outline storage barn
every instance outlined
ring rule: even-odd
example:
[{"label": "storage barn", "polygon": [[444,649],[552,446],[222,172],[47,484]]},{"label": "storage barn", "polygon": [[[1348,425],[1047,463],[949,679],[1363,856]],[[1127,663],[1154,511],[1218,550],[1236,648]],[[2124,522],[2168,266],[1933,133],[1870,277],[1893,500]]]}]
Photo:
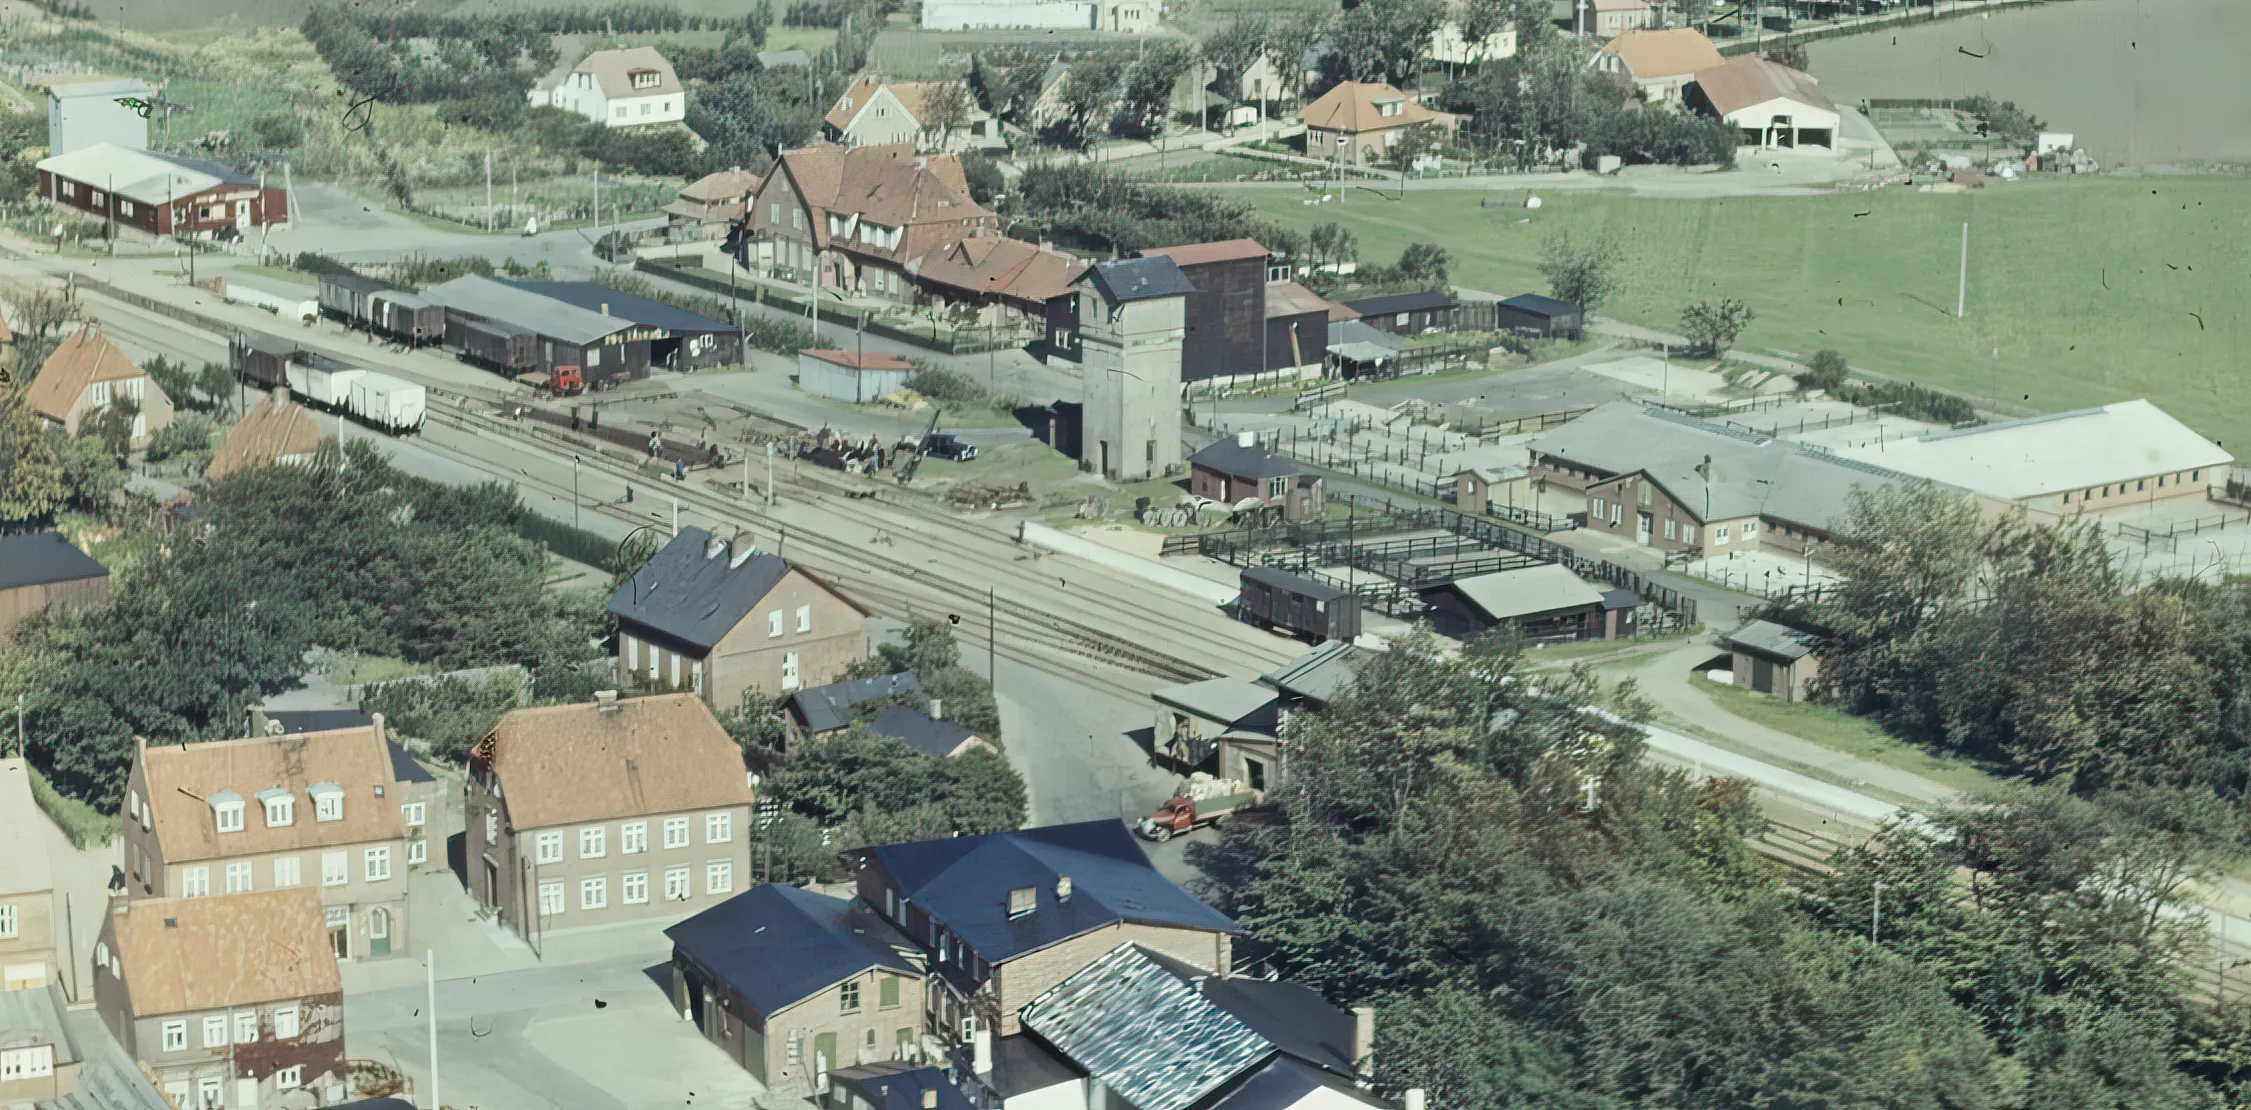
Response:
[{"label": "storage barn", "polygon": [[904,387],[916,369],[902,358],[882,353],[806,349],[798,353],[799,389],[816,395],[856,403],[871,403]]},{"label": "storage barn", "polygon": [[1530,333],[1543,337],[1576,337],[1584,328],[1584,312],[1580,305],[1536,294],[1524,294],[1497,302],[1495,306],[1496,326],[1501,329]]}]

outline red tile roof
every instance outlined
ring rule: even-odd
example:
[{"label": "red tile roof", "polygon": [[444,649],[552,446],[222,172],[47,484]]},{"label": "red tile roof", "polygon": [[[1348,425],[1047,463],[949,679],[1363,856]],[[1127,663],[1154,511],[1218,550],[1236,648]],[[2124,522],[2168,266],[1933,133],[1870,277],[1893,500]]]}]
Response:
[{"label": "red tile roof", "polygon": [[1264,260],[1270,252],[1255,240],[1245,238],[1224,241],[1145,249],[1140,252],[1143,257],[1161,256],[1170,258],[1178,265],[1184,267],[1195,265],[1255,258]]}]

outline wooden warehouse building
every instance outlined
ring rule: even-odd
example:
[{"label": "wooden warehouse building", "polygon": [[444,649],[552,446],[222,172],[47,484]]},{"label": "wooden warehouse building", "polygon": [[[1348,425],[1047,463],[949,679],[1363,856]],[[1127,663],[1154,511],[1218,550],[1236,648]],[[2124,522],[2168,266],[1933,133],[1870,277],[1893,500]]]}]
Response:
[{"label": "wooden warehouse building", "polygon": [[199,239],[234,238],[251,229],[290,223],[287,192],[221,165],[179,155],[132,149],[106,142],[39,161],[36,167],[38,196],[53,204],[153,236],[182,236]]},{"label": "wooden warehouse building", "polygon": [[553,374],[560,368],[579,368],[588,387],[648,376],[651,344],[665,329],[638,324],[628,318],[591,311],[493,278],[464,276],[425,290],[423,298],[445,308],[447,344],[461,350],[472,322],[507,328],[511,347],[524,335],[533,337],[536,358],[528,365],[511,368],[510,373],[536,372]]}]

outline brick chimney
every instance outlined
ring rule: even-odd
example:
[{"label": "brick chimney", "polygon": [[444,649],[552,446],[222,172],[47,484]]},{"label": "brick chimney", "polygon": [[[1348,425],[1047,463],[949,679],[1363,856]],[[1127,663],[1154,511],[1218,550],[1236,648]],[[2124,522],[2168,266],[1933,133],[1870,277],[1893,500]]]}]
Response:
[{"label": "brick chimney", "polygon": [[1375,1011],[1373,1006],[1362,1005],[1353,1008],[1354,1026],[1352,1053],[1355,1066],[1364,1076],[1373,1073],[1374,1030]]}]

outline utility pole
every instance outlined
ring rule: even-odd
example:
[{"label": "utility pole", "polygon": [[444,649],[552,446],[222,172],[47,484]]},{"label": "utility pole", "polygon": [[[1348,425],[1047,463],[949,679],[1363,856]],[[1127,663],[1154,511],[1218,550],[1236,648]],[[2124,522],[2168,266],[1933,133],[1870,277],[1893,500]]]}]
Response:
[{"label": "utility pole", "polygon": [[573,503],[574,515],[573,519],[574,529],[580,528],[580,503],[579,480],[582,457],[574,454],[573,463]]},{"label": "utility pole", "polygon": [[1969,224],[1964,221],[1962,228],[1959,275],[1958,280],[1957,319],[1963,318],[1966,310],[1966,290],[1967,256],[1969,241]]},{"label": "utility pole", "polygon": [[487,231],[489,235],[494,229],[494,217],[491,155],[488,148],[484,156],[485,187],[487,204]]},{"label": "utility pole", "polygon": [[1880,944],[1880,923],[1882,882],[1876,881],[1873,887],[1872,913],[1870,938],[1872,944]]},{"label": "utility pole", "polygon": [[997,657],[998,653],[997,634],[997,588],[988,586],[988,645],[989,649],[988,668],[988,684],[994,691],[997,700]]},{"label": "utility pole", "polygon": [[426,1009],[428,1016],[428,1032],[430,1079],[430,1093],[429,1110],[441,1110],[438,1059],[437,1013],[435,1003],[435,970],[434,949],[426,949],[427,988]]}]

